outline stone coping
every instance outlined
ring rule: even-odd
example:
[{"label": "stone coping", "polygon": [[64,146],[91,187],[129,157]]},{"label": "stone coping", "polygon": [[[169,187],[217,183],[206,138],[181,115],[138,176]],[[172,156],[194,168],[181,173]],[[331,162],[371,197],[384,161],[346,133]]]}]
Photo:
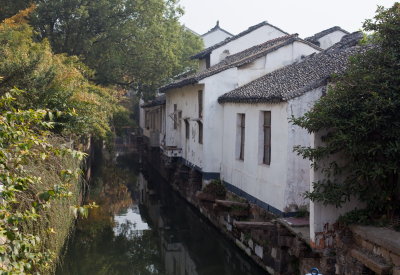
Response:
[{"label": "stone coping", "polygon": [[276,220],[278,223],[285,227],[296,236],[303,241],[309,246],[310,246],[310,227],[308,226],[294,227],[288,224],[284,219],[281,218]]},{"label": "stone coping", "polygon": [[400,232],[395,231],[390,229],[381,227],[365,226],[354,225],[350,227],[350,228],[354,234],[358,235],[362,238],[370,242],[380,246],[400,256]]}]

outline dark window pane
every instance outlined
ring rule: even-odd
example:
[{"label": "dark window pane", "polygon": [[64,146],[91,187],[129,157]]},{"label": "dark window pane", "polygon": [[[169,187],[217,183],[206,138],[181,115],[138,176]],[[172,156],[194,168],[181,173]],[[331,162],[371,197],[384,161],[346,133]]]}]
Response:
[{"label": "dark window pane", "polygon": [[264,137],[263,142],[264,149],[263,152],[263,163],[269,165],[271,161],[271,113],[270,111],[266,111],[262,113],[264,113],[263,132]]},{"label": "dark window pane", "polygon": [[240,151],[239,158],[240,160],[244,160],[245,141],[245,114],[240,114]]},{"label": "dark window pane", "polygon": [[189,139],[190,131],[190,125],[188,121],[189,120],[185,120],[185,133],[186,139]]},{"label": "dark window pane", "polygon": [[203,144],[203,125],[200,121],[198,124],[199,128],[199,143],[202,144]]}]

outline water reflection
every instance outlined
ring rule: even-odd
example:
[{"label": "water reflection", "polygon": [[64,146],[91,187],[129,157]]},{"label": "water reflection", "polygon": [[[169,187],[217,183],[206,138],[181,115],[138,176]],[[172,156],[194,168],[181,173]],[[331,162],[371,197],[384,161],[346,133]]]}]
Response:
[{"label": "water reflection", "polygon": [[97,202],[101,207],[91,212],[88,219],[78,221],[77,227],[74,237],[70,240],[66,254],[62,264],[57,271],[57,275],[124,274],[144,275],[149,274],[182,275],[251,275],[266,274],[259,269],[245,256],[226,240],[212,227],[200,217],[198,213],[172,192],[168,185],[159,178],[156,173],[147,167],[142,167],[135,163],[138,157],[132,157],[120,156],[115,163],[108,163],[102,166],[94,180],[93,188],[90,192],[89,199]]}]

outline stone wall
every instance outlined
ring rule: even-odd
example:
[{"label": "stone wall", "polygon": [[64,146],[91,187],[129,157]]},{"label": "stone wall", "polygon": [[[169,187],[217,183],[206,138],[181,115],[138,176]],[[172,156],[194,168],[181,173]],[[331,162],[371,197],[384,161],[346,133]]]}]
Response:
[{"label": "stone wall", "polygon": [[319,234],[319,245],[311,245],[308,227],[298,228],[290,226],[284,219],[273,215],[257,205],[252,204],[230,192],[223,198],[218,198],[202,191],[202,180],[201,173],[186,166],[177,160],[165,159],[158,150],[145,150],[145,158],[172,186],[182,197],[197,209],[224,235],[240,248],[260,266],[270,274],[307,274],[312,267],[316,267],[325,275],[382,274],[400,275],[400,233],[390,229],[371,227],[355,226],[348,228],[340,228],[336,225],[326,226],[325,230]]},{"label": "stone wall", "polygon": [[351,227],[339,233],[336,239],[336,274],[350,275],[351,274],[387,274],[400,275],[400,233],[388,228],[375,227],[371,226],[351,226]]}]

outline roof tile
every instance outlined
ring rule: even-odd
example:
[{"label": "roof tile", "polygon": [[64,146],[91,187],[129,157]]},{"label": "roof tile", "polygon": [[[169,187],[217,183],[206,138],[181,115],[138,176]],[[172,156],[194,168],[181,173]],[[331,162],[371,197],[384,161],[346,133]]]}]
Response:
[{"label": "roof tile", "polygon": [[330,76],[334,74],[340,74],[347,68],[348,60],[350,56],[360,52],[363,49],[357,45],[362,36],[361,32],[357,32],[346,36],[338,43],[320,53],[308,56],[301,61],[297,63],[281,68],[251,82],[221,96],[218,100],[219,103],[256,103],[279,102],[285,101],[299,96],[315,88],[325,85]]},{"label": "roof tile", "polygon": [[211,67],[204,71],[199,72],[174,81],[160,88],[160,92],[166,91],[170,89],[182,87],[190,84],[194,84],[201,80],[205,78],[213,75],[230,68],[242,66],[251,62],[269,53],[289,44],[293,43],[295,41],[300,41],[309,45],[317,50],[321,51],[322,49],[311,43],[301,39],[297,37],[297,34],[283,36],[275,39],[270,40],[259,45],[254,46],[241,52],[231,55],[227,57],[219,63]]}]

